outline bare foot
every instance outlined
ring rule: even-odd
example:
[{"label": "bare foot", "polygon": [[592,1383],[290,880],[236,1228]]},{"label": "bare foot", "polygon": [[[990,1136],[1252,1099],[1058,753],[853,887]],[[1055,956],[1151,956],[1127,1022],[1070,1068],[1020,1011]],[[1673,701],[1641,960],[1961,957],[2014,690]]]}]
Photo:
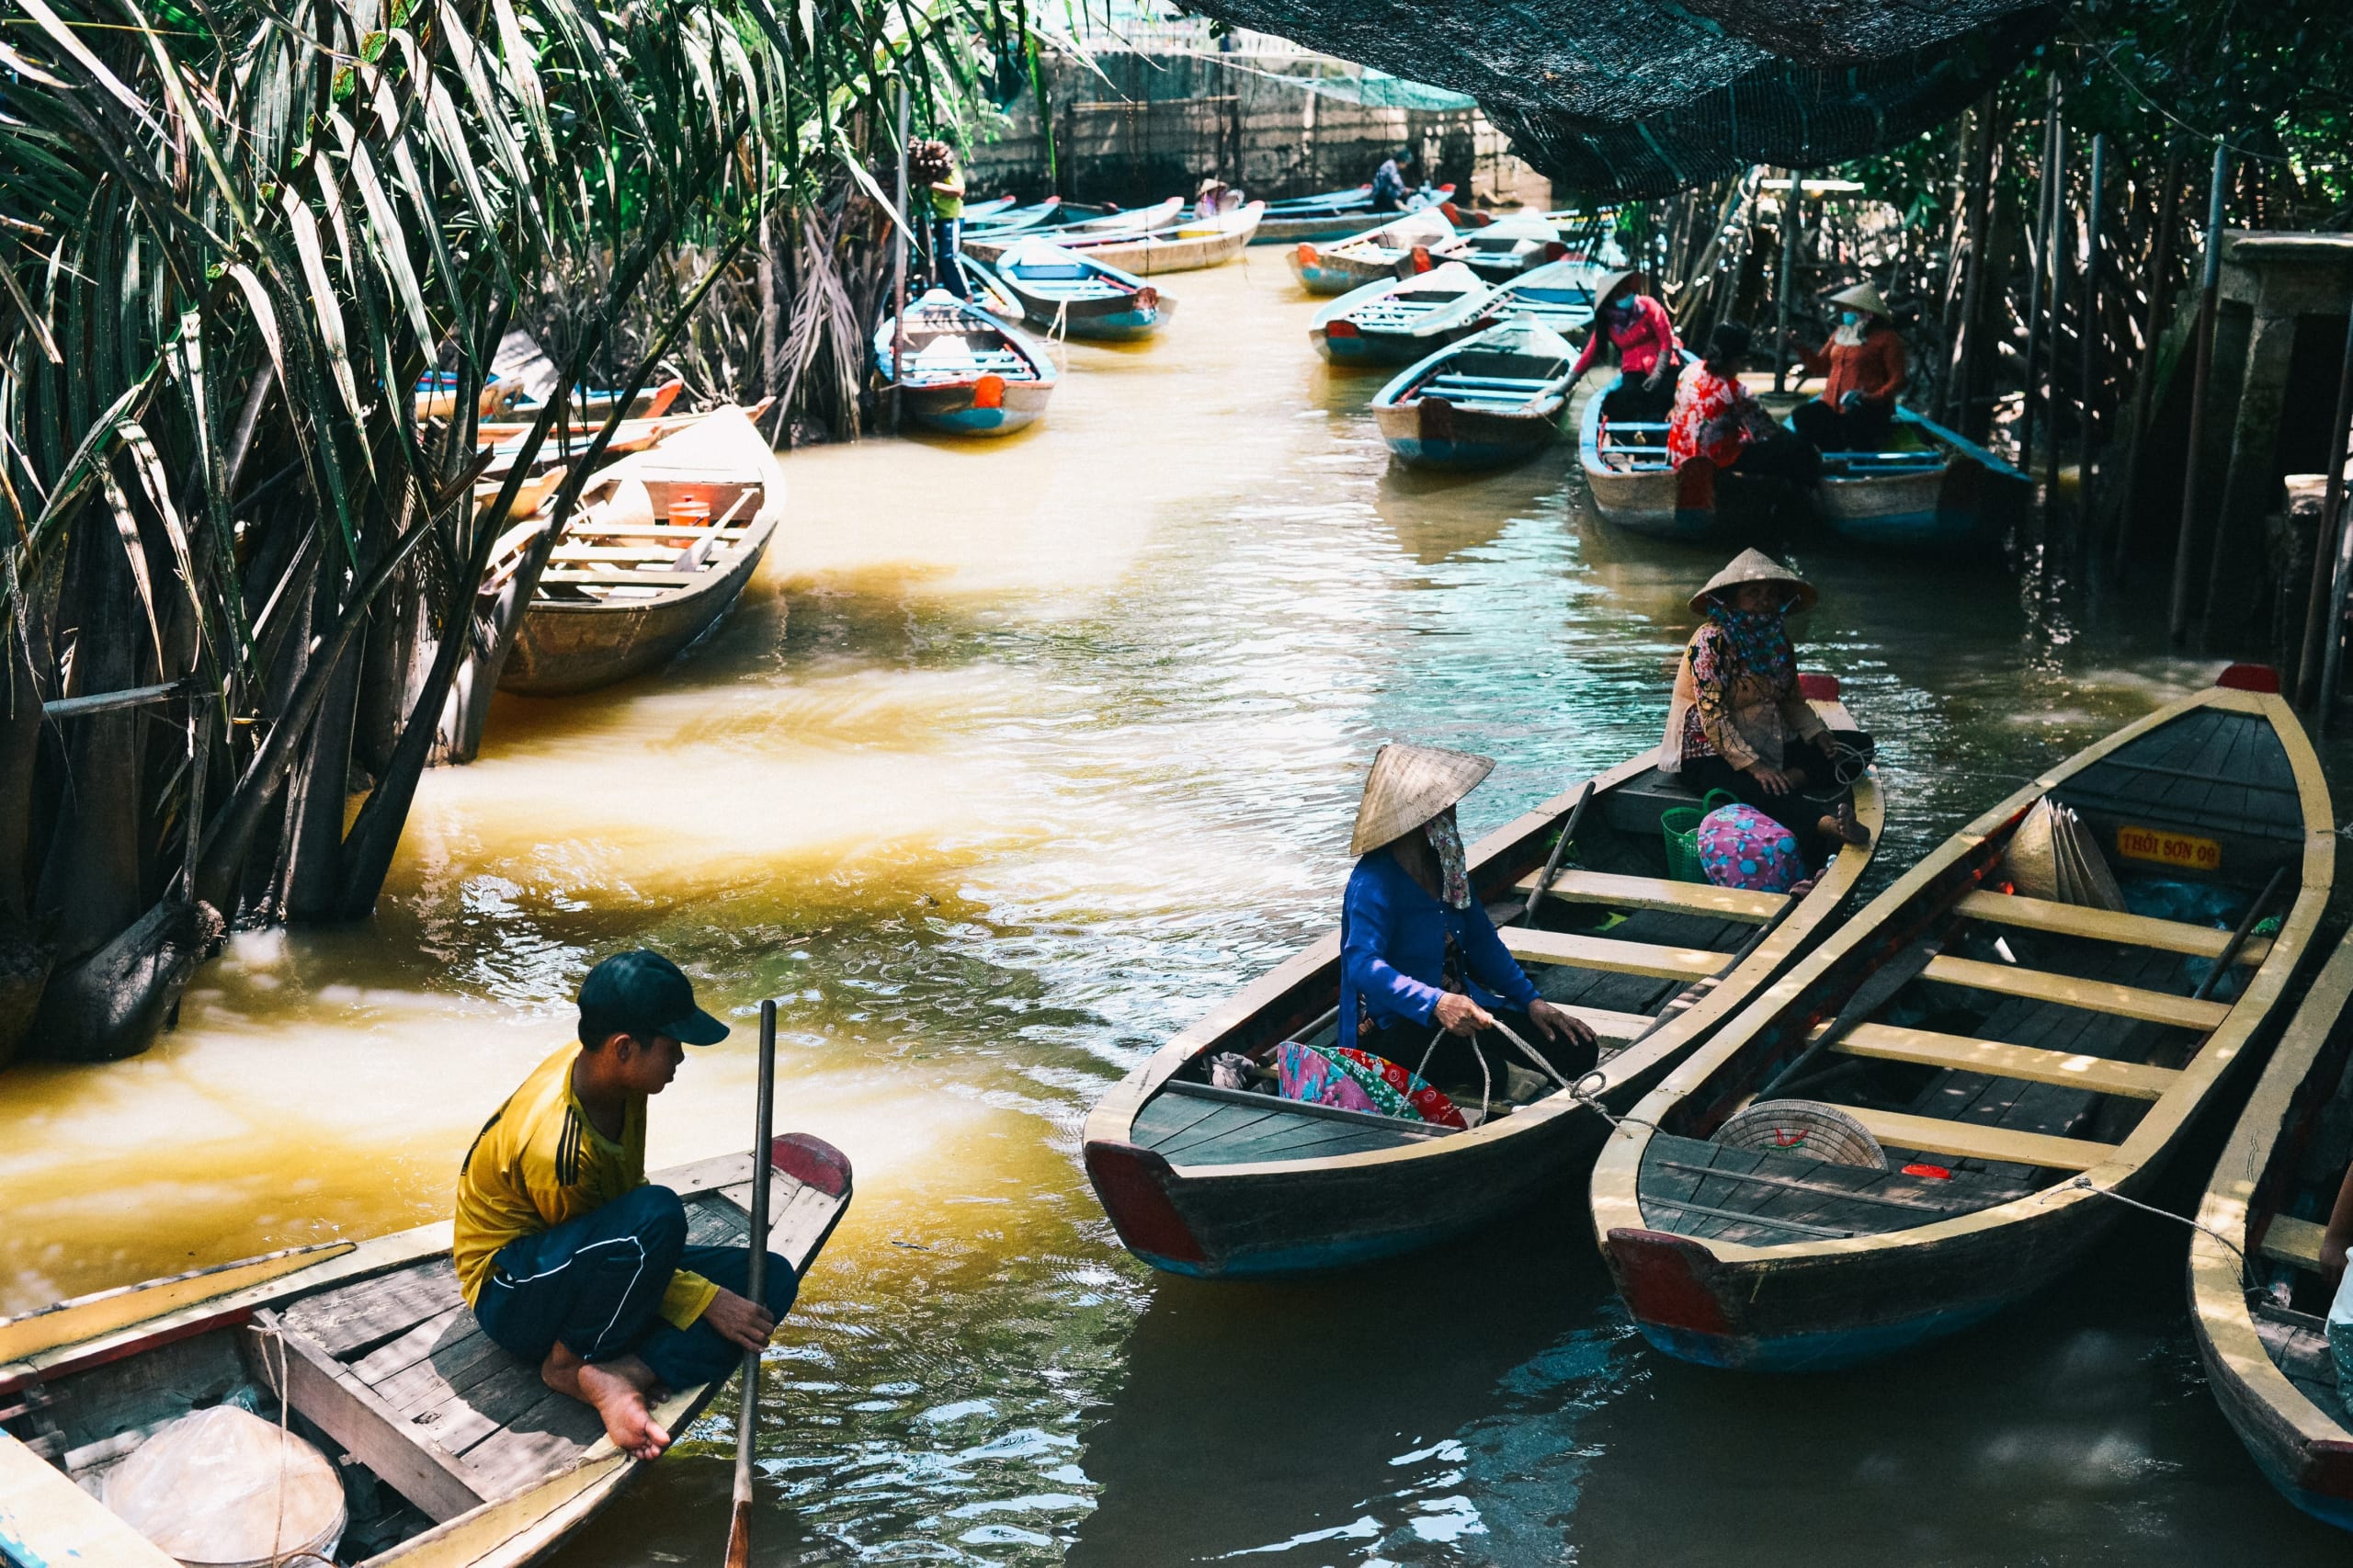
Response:
[{"label": "bare foot", "polygon": [[619,1449],[642,1460],[656,1459],[672,1441],[670,1435],[651,1418],[645,1397],[657,1382],[650,1368],[634,1355],[618,1358],[604,1363],[586,1363],[559,1342],[541,1367],[542,1381],[551,1389],[588,1403],[597,1411],[608,1437]]},{"label": "bare foot", "polygon": [[1825,813],[1820,820],[1819,828],[1824,835],[1846,845],[1859,847],[1870,846],[1871,839],[1870,832],[1856,819],[1850,802],[1842,801],[1835,813]]}]

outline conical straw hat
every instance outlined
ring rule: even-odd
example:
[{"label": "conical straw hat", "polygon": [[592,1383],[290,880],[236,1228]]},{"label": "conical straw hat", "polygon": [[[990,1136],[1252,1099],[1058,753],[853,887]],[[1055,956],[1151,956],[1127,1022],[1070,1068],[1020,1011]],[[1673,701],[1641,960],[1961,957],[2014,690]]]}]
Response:
[{"label": "conical straw hat", "polygon": [[1381,747],[1369,773],[1349,848],[1350,855],[1360,855],[1385,845],[1429,821],[1462,799],[1490,773],[1495,765],[1492,758],[1450,750],[1393,743]]},{"label": "conical straw hat", "polygon": [[1612,296],[1630,282],[1639,290],[1644,282],[1644,275],[1639,269],[1624,269],[1605,275],[1594,290],[1593,298],[1597,311],[1608,304]]},{"label": "conical straw hat", "polygon": [[1790,569],[1754,547],[1744,551],[1691,597],[1688,608],[1695,613],[1704,613],[1708,600],[1723,592],[1755,581],[1786,585],[1794,590],[1797,599],[1792,610],[1799,613],[1813,608],[1818,597],[1816,590]]},{"label": "conical straw hat", "polygon": [[1859,312],[1892,320],[1889,309],[1880,292],[1870,281],[1866,280],[1826,296],[1828,302],[1850,306]]}]

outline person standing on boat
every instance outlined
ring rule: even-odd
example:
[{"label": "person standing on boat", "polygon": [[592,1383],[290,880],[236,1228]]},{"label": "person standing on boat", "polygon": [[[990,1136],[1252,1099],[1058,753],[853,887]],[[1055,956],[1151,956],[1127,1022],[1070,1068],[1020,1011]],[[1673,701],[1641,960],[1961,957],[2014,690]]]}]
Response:
[{"label": "person standing on boat", "polygon": [[1800,404],[1790,415],[1791,428],[1821,452],[1877,451],[1885,447],[1899,396],[1908,381],[1908,353],[1880,292],[1867,281],[1827,297],[1830,302],[1843,307],[1841,324],[1822,349],[1810,349],[1791,336],[1791,347],[1808,374],[1824,376],[1826,383],[1818,397]]},{"label": "person standing on boat", "polygon": [[1572,381],[1581,379],[1600,357],[1605,342],[1616,351],[1620,374],[1605,394],[1605,413],[1613,422],[1664,423],[1671,409],[1682,352],[1671,318],[1659,301],[1643,291],[1643,275],[1629,269],[1608,275],[1596,292],[1597,306],[1588,340],[1572,369]]},{"label": "person standing on boat", "polygon": [[1483,1079],[1501,1086],[1506,1062],[1529,1065],[1495,1028],[1498,1017],[1570,1079],[1591,1068],[1597,1058],[1596,1036],[1582,1021],[1542,998],[1504,944],[1471,885],[1454,808],[1495,766],[1490,758],[1439,748],[1392,744],[1381,747],[1368,777],[1349,850],[1358,858],[1344,895],[1339,1041],[1384,1058],[1434,1083],[1477,1090]]},{"label": "person standing on boat", "polygon": [[1213,176],[1203,178],[1198,189],[1195,206],[1196,222],[1207,223],[1225,213],[1241,206],[1241,193],[1233,190],[1224,182]]},{"label": "person standing on boat", "polygon": [[1704,455],[1721,471],[1785,478],[1809,489],[1819,476],[1819,454],[1812,446],[1779,426],[1738,377],[1752,341],[1750,330],[1738,321],[1725,321],[1713,328],[1704,358],[1686,365],[1679,377],[1668,422],[1667,448],[1676,467]]},{"label": "person standing on boat", "polygon": [[1813,608],[1816,590],[1780,563],[1754,548],[1745,551],[1691,597],[1688,608],[1704,617],[1679,661],[1658,764],[1699,794],[1721,789],[1779,822],[1794,835],[1809,869],[1818,870],[1837,846],[1870,843],[1870,832],[1853,817],[1851,790],[1839,780],[1838,759],[1829,745],[1827,726],[1801,692],[1786,616]]},{"label": "person standing on boat", "polygon": [[455,1205],[453,1259],[461,1291],[488,1338],[537,1364],[548,1387],[594,1406],[616,1447],[642,1460],[656,1457],[673,1439],[650,1415],[647,1400],[658,1389],[683,1390],[726,1376],[746,1351],[763,1347],[797,1295],[797,1277],[785,1258],[768,1254],[764,1302],[745,1298],[750,1249],[689,1245],[680,1196],[645,1182],[646,1100],[666,1087],[683,1059],[682,1044],[713,1045],[729,1028],[696,1006],[690,982],[672,961],[648,950],[609,956],[593,968],[579,990],[578,1040],[544,1060],[484,1124],[461,1162]]},{"label": "person standing on boat", "polygon": [[917,144],[935,176],[926,186],[931,215],[930,227],[934,285],[969,301],[970,294],[961,264],[961,234],[966,184],[952,148],[944,142],[929,141]]},{"label": "person standing on boat", "polygon": [[1403,170],[1413,160],[1411,148],[1400,147],[1378,167],[1371,182],[1371,210],[1377,214],[1394,213],[1400,210],[1407,190]]}]

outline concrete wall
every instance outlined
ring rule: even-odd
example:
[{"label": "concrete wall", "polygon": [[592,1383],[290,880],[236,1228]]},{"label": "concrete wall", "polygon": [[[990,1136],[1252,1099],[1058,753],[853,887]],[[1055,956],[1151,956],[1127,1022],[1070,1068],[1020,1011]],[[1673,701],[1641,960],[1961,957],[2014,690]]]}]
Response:
[{"label": "concrete wall", "polygon": [[1460,196],[1546,204],[1550,189],[1506,149],[1505,139],[1474,110],[1426,111],[1371,106],[1309,90],[1302,82],[1321,78],[1352,90],[1356,68],[1279,46],[1222,51],[1203,34],[1198,52],[1180,47],[1190,40],[1155,40],[1156,50],[1100,50],[1092,62],[1052,57],[1042,67],[1052,114],[1052,161],[1034,97],[1016,106],[1002,134],[972,149],[968,185],[975,199],[1012,191],[1029,199],[1057,193],[1068,200],[1136,205],[1171,195],[1191,196],[1202,177],[1214,174],[1257,198],[1278,199],[1368,181],[1381,160],[1400,145],[1415,147],[1436,182],[1455,182]]}]

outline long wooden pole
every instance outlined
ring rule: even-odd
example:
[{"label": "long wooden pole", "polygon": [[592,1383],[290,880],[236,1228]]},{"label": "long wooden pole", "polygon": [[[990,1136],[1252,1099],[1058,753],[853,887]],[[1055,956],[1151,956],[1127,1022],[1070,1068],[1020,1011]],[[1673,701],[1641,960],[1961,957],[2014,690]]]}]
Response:
[{"label": "long wooden pole", "polygon": [[2058,508],[2062,448],[2059,412],[2062,397],[2062,335],[2065,312],[2065,283],[2068,276],[2072,218],[2065,202],[2066,131],[2063,120],[2057,118],[2058,103],[2054,96],[2051,165],[2050,289],[2047,322],[2049,370],[2044,403],[2046,425],[2044,478],[2046,518]]},{"label": "long wooden pole", "polygon": [[2028,334],[2022,378],[2022,404],[2016,460],[2021,472],[2031,473],[2033,465],[2032,449],[2037,422],[2044,275],[2049,264],[2052,185],[2052,171],[2053,141],[2058,122],[2057,82],[2052,79],[2043,140],[2040,195],[2025,323]]},{"label": "long wooden pole", "polygon": [[894,435],[901,429],[905,338],[904,315],[907,305],[906,278],[909,241],[905,226],[914,210],[908,187],[909,173],[910,97],[906,83],[902,79],[899,91],[897,122],[897,195],[901,222],[894,226],[892,305],[893,313],[892,409],[892,428]]},{"label": "long wooden pole", "polygon": [[[764,1303],[769,1224],[770,1149],[772,1141],[776,1011],[774,1000],[763,1000],[760,1007],[755,1141],[752,1152],[752,1189],[746,1294],[754,1303]],[[746,1350],[743,1361],[730,1535],[726,1555],[726,1568],[748,1568],[750,1518],[761,1356],[758,1350]]]},{"label": "long wooden pole", "polygon": [[2141,355],[2134,370],[2133,402],[2127,438],[2127,472],[2120,496],[2113,566],[2120,581],[2127,568],[2153,403],[2154,373],[2170,285],[2174,239],[2184,158],[2181,141],[2170,140],[2148,275],[2147,310]]},{"label": "long wooden pole", "polygon": [[1802,173],[1793,166],[1788,170],[1789,183],[1782,208],[1782,253],[1778,279],[1778,324],[1774,389],[1777,394],[1784,392],[1790,358],[1794,283],[1802,220]]},{"label": "long wooden pole", "polygon": [[2098,347],[2104,335],[2100,307],[2106,153],[2105,133],[2094,134],[2088,176],[2083,299],[2079,308],[2078,430],[2076,513],[2076,537],[2088,547],[2093,512],[2091,506]]},{"label": "long wooden pole", "polygon": [[[2327,481],[2314,540],[2315,562],[2297,692],[2299,700],[2310,702],[2316,663],[2321,670],[2314,728],[2325,733],[2341,667],[2343,625],[2349,576],[2353,576],[2353,536],[2347,530],[2347,489],[2345,474],[2353,424],[2353,320],[2348,322],[2328,460]],[[2331,565],[2329,592],[2323,596],[2324,562]]]},{"label": "long wooden pole", "polygon": [[2218,142],[2213,155],[2199,316],[2195,331],[2197,339],[2190,421],[2183,485],[2183,499],[2169,613],[2169,637],[2177,644],[2186,639],[2198,529],[2200,481],[2218,305],[2223,204],[2228,170],[2228,145]]},{"label": "long wooden pole", "polygon": [[1996,261],[1994,231],[1996,213],[1993,197],[1995,157],[2000,137],[1998,94],[1990,91],[1980,106],[1983,129],[1973,161],[1967,265],[1961,316],[1961,339],[1953,373],[1953,395],[1949,422],[1972,440],[1985,440],[1990,415],[1978,398],[1979,369],[1987,354],[1984,300],[1989,275]]}]

